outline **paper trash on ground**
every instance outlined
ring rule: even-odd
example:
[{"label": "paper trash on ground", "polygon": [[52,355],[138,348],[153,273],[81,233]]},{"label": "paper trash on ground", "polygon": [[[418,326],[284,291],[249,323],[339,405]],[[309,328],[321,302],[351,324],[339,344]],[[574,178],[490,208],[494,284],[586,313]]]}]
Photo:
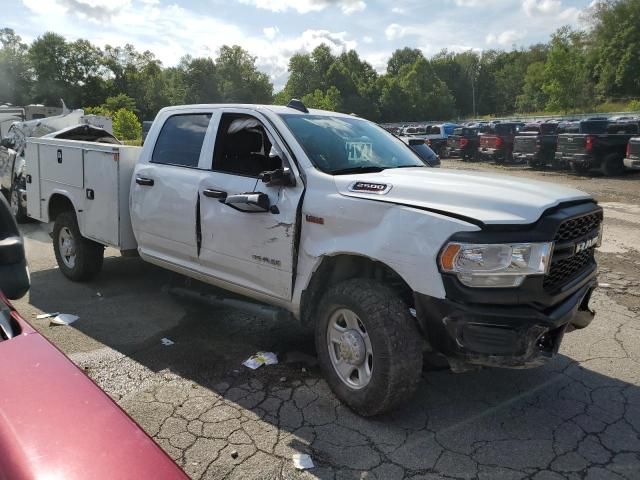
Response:
[{"label": "paper trash on ground", "polygon": [[79,317],[75,315],[63,313],[61,313],[56,316],[52,318],[51,317],[50,323],[58,325],[69,325],[79,319]]},{"label": "paper trash on ground", "polygon": [[174,345],[175,342],[174,342],[166,337],[161,339],[161,343],[165,346],[169,346]]},{"label": "paper trash on ground", "polygon": [[243,362],[243,365],[249,368],[254,370],[258,368],[263,365],[272,365],[278,363],[278,359],[276,354],[272,352],[258,352]]},{"label": "paper trash on ground", "polygon": [[54,317],[60,314],[59,312],[56,312],[52,313],[45,313],[37,315],[36,314],[36,319],[45,319],[49,318]]},{"label": "paper trash on ground", "polygon": [[295,468],[299,470],[302,470],[314,468],[314,464],[310,456],[306,454],[293,454],[292,458]]}]

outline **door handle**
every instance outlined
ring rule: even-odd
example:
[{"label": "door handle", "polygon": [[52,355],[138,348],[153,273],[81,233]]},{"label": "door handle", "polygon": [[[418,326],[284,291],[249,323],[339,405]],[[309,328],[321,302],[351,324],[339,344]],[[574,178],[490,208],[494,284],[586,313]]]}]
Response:
[{"label": "door handle", "polygon": [[154,180],[150,178],[137,176],[136,178],[136,182],[138,185],[145,186],[153,186],[154,184]]},{"label": "door handle", "polygon": [[209,198],[221,199],[225,199],[227,196],[227,192],[210,189],[204,189],[203,191],[203,195]]}]

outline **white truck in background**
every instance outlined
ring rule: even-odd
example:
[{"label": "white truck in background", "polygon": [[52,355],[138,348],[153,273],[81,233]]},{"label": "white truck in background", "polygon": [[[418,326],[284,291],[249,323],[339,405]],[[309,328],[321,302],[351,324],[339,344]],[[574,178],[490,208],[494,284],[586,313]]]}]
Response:
[{"label": "white truck in background", "polygon": [[24,166],[24,155],[27,139],[31,137],[55,136],[96,141],[120,142],[113,136],[112,119],[108,117],[92,115],[85,115],[82,109],[72,111],[67,109],[63,102],[63,111],[61,115],[24,121],[13,121],[0,140],[0,193],[6,197],[10,205],[11,211],[19,224],[28,220],[26,213],[27,209],[26,188]]},{"label": "white truck in background", "polygon": [[[586,193],[560,186],[511,177],[429,168],[407,145],[372,122],[347,115],[308,109],[295,100],[286,107],[246,105],[202,105],[171,107],[159,111],[142,148],[54,139],[29,139],[26,159],[28,215],[44,222],[54,222],[53,244],[60,271],[73,281],[88,280],[101,270],[104,245],[127,251],[136,249],[143,260],[234,293],[234,304],[253,311],[283,312],[314,328],[319,363],[334,393],[361,416],[383,413],[410,398],[421,376],[423,352],[428,349],[444,356],[456,372],[478,365],[516,368],[538,366],[556,354],[565,332],[587,326],[594,316],[588,305],[598,275],[593,253],[601,236],[602,210]],[[200,291],[195,297],[217,299]]]}]

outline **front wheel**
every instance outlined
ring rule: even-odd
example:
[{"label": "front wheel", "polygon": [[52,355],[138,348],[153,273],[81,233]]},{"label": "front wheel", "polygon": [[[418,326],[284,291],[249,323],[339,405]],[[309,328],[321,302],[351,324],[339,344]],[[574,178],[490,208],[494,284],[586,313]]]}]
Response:
[{"label": "front wheel", "polygon": [[84,281],[92,279],[99,273],[103,265],[104,249],[102,245],[82,237],[80,232],[75,214],[71,210],[58,215],[55,221],[53,231],[53,239],[54,251],[59,268],[66,277],[73,281]]},{"label": "front wheel", "polygon": [[413,395],[421,376],[422,358],[421,337],[407,305],[395,292],[376,282],[365,279],[354,279],[339,284],[329,290],[324,296],[319,307],[315,325],[316,346],[320,365],[328,383],[338,398],[357,413],[364,416],[373,416],[392,410]]}]

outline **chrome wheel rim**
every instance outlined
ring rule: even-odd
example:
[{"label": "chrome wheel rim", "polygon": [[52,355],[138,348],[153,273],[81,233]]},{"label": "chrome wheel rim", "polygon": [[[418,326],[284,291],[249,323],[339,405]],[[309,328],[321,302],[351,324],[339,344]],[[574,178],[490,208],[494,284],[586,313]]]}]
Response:
[{"label": "chrome wheel rim", "polygon": [[11,214],[15,217],[17,217],[19,209],[19,202],[18,193],[16,189],[11,190],[10,201],[10,208]]},{"label": "chrome wheel rim", "polygon": [[354,312],[346,308],[339,308],[330,317],[327,328],[327,346],[332,365],[340,380],[351,389],[358,390],[367,386],[371,382],[373,367],[373,350],[370,338],[362,321]]},{"label": "chrome wheel rim", "polygon": [[71,269],[74,268],[76,261],[76,252],[75,241],[72,233],[68,227],[64,227],[60,230],[59,237],[59,248],[62,260],[65,266]]}]

